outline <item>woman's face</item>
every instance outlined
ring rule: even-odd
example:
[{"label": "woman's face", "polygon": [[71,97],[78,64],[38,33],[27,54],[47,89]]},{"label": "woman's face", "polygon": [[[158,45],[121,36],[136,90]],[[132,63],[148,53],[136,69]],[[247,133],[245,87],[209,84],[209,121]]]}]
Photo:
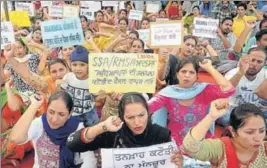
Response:
[{"label": "woman's face", "polygon": [[134,40],[138,39],[136,35],[134,33],[130,33],[129,36],[128,40],[128,44],[131,45]]},{"label": "woman's face", "polygon": [[188,57],[188,56],[192,56],[194,50],[196,46],[196,44],[195,40],[190,38],[191,39],[187,39],[182,46],[181,51],[183,55],[183,56]]},{"label": "woman's face", "polygon": [[238,129],[236,133],[232,131],[231,130],[233,137],[234,141],[242,147],[242,148],[250,150],[252,152],[254,152],[259,150],[259,146],[263,144],[264,137],[266,136],[266,129],[265,125],[264,120],[262,117],[258,116],[250,116],[252,117],[247,118],[245,122],[244,126]]},{"label": "woman's face", "polygon": [[62,50],[62,55],[65,57],[70,57],[71,53],[73,52],[74,48],[75,47],[72,46],[68,47],[63,47]]},{"label": "woman's face", "polygon": [[199,14],[199,9],[195,7],[192,12],[194,16],[199,16],[200,12]]},{"label": "woman's face", "polygon": [[141,29],[148,29],[149,27],[149,22],[146,20],[144,20],[141,25]]},{"label": "woman's face", "polygon": [[183,68],[180,69],[177,73],[177,77],[179,81],[179,87],[184,88],[191,88],[193,86],[197,79],[197,73],[192,63],[187,63],[189,64],[185,64]]},{"label": "woman's face", "polygon": [[112,12],[111,8],[106,8],[106,12],[110,15],[112,14]]},{"label": "woman's face", "polygon": [[131,46],[130,53],[143,53],[144,49],[141,42],[139,40],[135,40],[134,42],[133,40],[132,48]]},{"label": "woman's face", "polygon": [[104,17],[102,13],[97,13],[96,17],[96,21],[99,22],[103,22],[104,21]]},{"label": "woman's face", "polygon": [[197,45],[195,48],[194,53],[193,51],[193,55],[198,56],[206,56],[206,54],[205,47],[202,45]]},{"label": "woman's face", "polygon": [[40,30],[36,30],[33,34],[33,40],[36,42],[41,42],[42,38],[41,31]]},{"label": "woman's face", "polygon": [[131,5],[128,4],[126,9],[128,13],[129,13],[129,12],[131,9]]},{"label": "woman's face", "polygon": [[63,126],[69,118],[70,116],[70,112],[67,108],[63,100],[60,98],[61,99],[53,100],[49,105],[47,111],[47,120],[49,125],[51,129],[57,129]]},{"label": "woman's face", "polygon": [[81,18],[81,21],[82,29],[86,29],[87,28],[88,22],[83,18]]},{"label": "woman's face", "polygon": [[21,42],[17,41],[15,43],[15,49],[16,47],[15,53],[15,57],[19,58],[23,58],[26,54],[26,50],[27,51],[25,46],[22,45]]},{"label": "woman's face", "polygon": [[148,113],[146,109],[143,105],[144,104],[138,103],[130,103],[132,104],[128,104],[125,106],[124,117],[125,122],[130,130],[132,131],[134,135],[138,135],[143,133],[147,126],[148,118]]},{"label": "woman's face", "polygon": [[93,33],[90,31],[86,31],[85,34],[85,39],[87,40],[91,40],[89,39],[93,38]]},{"label": "woman's face", "polygon": [[35,23],[35,27],[40,27],[40,25],[42,21],[39,19],[37,19]]},{"label": "woman's face", "polygon": [[161,11],[159,14],[159,18],[166,18],[166,14],[165,11]]},{"label": "woman's face", "polygon": [[59,79],[59,80],[63,79],[63,78],[68,71],[68,69],[61,63],[56,63],[50,66],[50,75],[54,81],[55,81]]},{"label": "woman's face", "polygon": [[119,24],[119,27],[120,31],[125,32],[127,31],[127,24],[125,20],[121,20]]}]

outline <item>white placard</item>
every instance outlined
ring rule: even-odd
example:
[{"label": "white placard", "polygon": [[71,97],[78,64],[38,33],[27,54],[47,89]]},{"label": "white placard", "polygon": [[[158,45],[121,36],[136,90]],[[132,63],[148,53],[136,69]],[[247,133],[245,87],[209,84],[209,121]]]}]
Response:
[{"label": "white placard", "polygon": [[80,15],[82,15],[86,16],[88,20],[95,20],[94,13],[96,12],[92,11],[91,10],[91,9],[84,8],[80,8]]},{"label": "white placard", "polygon": [[64,5],[63,8],[63,17],[79,17],[79,6],[69,5]]},{"label": "white placard", "polygon": [[150,40],[150,44],[152,48],[157,47],[176,47],[181,46],[181,45],[183,42],[183,25],[181,21],[170,21],[168,22],[158,22],[154,23],[154,22],[150,24],[150,29],[151,33]]},{"label": "white placard", "polygon": [[201,18],[194,18],[194,24],[193,35],[198,37],[209,38],[217,38],[217,34],[216,32],[218,28],[219,24],[219,20],[215,19]]},{"label": "white placard", "polygon": [[153,168],[157,167],[160,168],[176,168],[176,166],[172,163],[171,162],[171,157],[173,152],[177,150],[177,146],[176,146],[175,142],[171,142],[167,143],[146,147],[138,148],[127,148],[115,149],[117,148],[109,149],[101,149],[102,167],[105,168],[136,168],[140,167]]},{"label": "white placard", "polygon": [[[12,5],[10,1],[7,1],[8,11],[11,11],[12,9]],[[1,1],[1,11],[4,11],[4,1]],[[2,17],[2,16],[1,15],[1,17]]]},{"label": "white placard", "polygon": [[11,22],[1,22],[1,49],[5,49],[4,48],[7,44],[11,44],[11,43],[15,42],[14,32],[13,27]]},{"label": "white placard", "polygon": [[145,42],[143,43],[148,43],[150,39],[150,29],[140,29],[138,30],[137,30],[139,34],[139,38]]},{"label": "white placard", "polygon": [[52,6],[52,1],[41,1],[41,6],[43,7],[47,7]]},{"label": "white placard", "polygon": [[167,18],[156,18],[156,22],[160,22],[169,21],[169,19]]},{"label": "white placard", "polygon": [[160,5],[158,4],[154,4],[148,3],[146,7],[146,12],[149,13],[158,13],[158,12],[160,9]]},{"label": "white placard", "polygon": [[143,11],[131,10],[130,11],[128,19],[129,17],[129,19],[141,21],[143,16]]},{"label": "white placard", "polygon": [[88,8],[92,11],[97,12],[95,11],[101,10],[101,2],[87,1],[80,1],[80,7]]},{"label": "white placard", "polygon": [[15,7],[16,11],[25,10],[23,11],[28,11],[29,16],[34,16],[34,7],[33,3],[29,3],[15,2]]},{"label": "white placard", "polygon": [[102,1],[102,6],[105,7],[113,6],[114,7],[118,6],[118,3],[120,2],[116,1]]},{"label": "white placard", "polygon": [[61,17],[59,18],[63,17],[63,6],[59,6],[51,5],[53,6],[49,6],[48,12],[49,10],[49,16],[54,17]]},{"label": "white placard", "polygon": [[120,1],[119,4],[119,9],[125,9],[125,1]]}]

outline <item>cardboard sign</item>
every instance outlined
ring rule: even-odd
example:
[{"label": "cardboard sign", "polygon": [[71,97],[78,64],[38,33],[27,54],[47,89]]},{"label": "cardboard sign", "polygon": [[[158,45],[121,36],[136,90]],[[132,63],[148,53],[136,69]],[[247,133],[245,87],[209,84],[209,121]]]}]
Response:
[{"label": "cardboard sign", "polygon": [[79,6],[69,5],[64,5],[63,8],[63,17],[66,17],[64,18],[69,17],[79,17]]},{"label": "cardboard sign", "polygon": [[158,55],[154,54],[138,54],[104,53],[91,53],[89,59],[89,84],[91,93],[97,93],[101,90],[108,92],[114,91],[124,93],[131,92],[150,93],[154,93],[156,84],[157,65]]},{"label": "cardboard sign", "polygon": [[49,16],[53,17],[57,17],[62,18],[63,16],[63,6],[57,5],[53,5],[48,7],[49,9],[48,8],[49,14]]},{"label": "cardboard sign", "polygon": [[137,30],[139,34],[139,38],[142,40],[143,40],[144,43],[148,43],[150,39],[150,29],[141,29]]},{"label": "cardboard sign", "polygon": [[128,19],[129,17],[129,19],[141,21],[143,16],[143,11],[131,10],[130,11]]},{"label": "cardboard sign", "polygon": [[102,1],[102,6],[105,7],[117,7],[119,2],[117,1]]},{"label": "cardboard sign", "polygon": [[165,143],[151,146],[147,147],[133,148],[122,148],[116,149],[118,148],[108,149],[101,149],[102,167],[105,168],[137,168],[141,167],[150,168],[176,168],[175,164],[171,162],[171,157],[174,151],[178,150],[177,149],[175,142],[168,142],[170,143]]},{"label": "cardboard sign", "polygon": [[91,21],[95,20],[94,14],[96,13],[90,9],[86,8],[80,8],[80,15],[82,15],[86,16],[88,20],[93,20]]},{"label": "cardboard sign", "polygon": [[219,20],[217,19],[201,18],[194,18],[194,24],[193,35],[198,37],[209,38],[217,38],[217,34],[216,32],[218,28],[219,24]]},{"label": "cardboard sign", "polygon": [[14,42],[15,42],[15,39],[13,27],[11,22],[1,22],[1,49],[4,49],[5,46]]},{"label": "cardboard sign", "polygon": [[67,18],[69,19],[53,20],[45,21],[41,23],[42,36],[44,44],[49,48],[54,48],[64,46],[82,45],[84,41],[84,37],[81,25],[80,20],[79,18]]},{"label": "cardboard sign", "polygon": [[154,4],[148,3],[146,6],[146,12],[149,13],[159,13],[157,12],[161,9],[160,8],[159,4]]},{"label": "cardboard sign", "polygon": [[167,22],[154,22],[150,23],[150,44],[152,48],[159,48],[164,47],[173,48],[181,46],[181,45],[183,42],[183,34],[184,32],[183,27],[183,23],[180,21],[171,21]]},{"label": "cardboard sign", "polygon": [[[20,27],[31,27],[31,22],[27,11],[10,11],[9,14],[9,18],[13,25]],[[2,20],[5,21],[6,21],[5,13],[6,12],[2,11]]]},{"label": "cardboard sign", "polygon": [[34,16],[35,15],[34,11],[34,7],[33,3],[27,3],[19,2],[15,2],[15,7],[16,11],[27,11],[29,15],[30,16]]},{"label": "cardboard sign", "polygon": [[88,8],[92,11],[97,12],[95,11],[101,10],[101,2],[87,1],[80,1],[80,7],[87,8]]}]

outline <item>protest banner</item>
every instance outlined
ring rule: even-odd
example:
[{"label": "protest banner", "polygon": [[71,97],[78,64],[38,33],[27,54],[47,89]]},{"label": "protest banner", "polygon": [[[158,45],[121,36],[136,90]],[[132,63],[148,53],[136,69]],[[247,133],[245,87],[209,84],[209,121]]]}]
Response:
[{"label": "protest banner", "polygon": [[129,17],[129,19],[141,21],[143,16],[143,11],[131,10],[130,11],[128,19]]},{"label": "protest banner", "polygon": [[196,17],[195,16],[193,26],[194,24],[193,34],[194,36],[206,38],[217,38],[217,34],[216,32],[218,28],[219,24],[219,20],[217,19],[202,18],[198,18]]},{"label": "protest banner", "polygon": [[41,1],[41,6],[43,7],[47,7],[52,6],[52,1]]},{"label": "protest banner", "polygon": [[120,4],[117,4],[120,2],[116,1],[102,1],[102,6],[105,7],[116,7]]},{"label": "protest banner", "polygon": [[[31,22],[27,11],[9,11],[9,18],[13,25],[20,27],[31,27]],[[6,21],[5,13],[3,10],[1,14],[2,16],[2,20],[5,21]]]},{"label": "protest banner", "polygon": [[156,22],[160,22],[169,21],[169,19],[167,18],[156,18]]},{"label": "protest banner", "polygon": [[15,7],[16,11],[27,11],[29,15],[30,16],[34,16],[35,15],[34,11],[34,7],[33,3],[27,3],[19,2],[15,2]]},{"label": "protest banner", "polygon": [[148,3],[146,6],[146,12],[149,13],[159,13],[157,12],[161,9],[160,8],[159,4]]},{"label": "protest banner", "polygon": [[11,43],[15,42],[14,32],[13,27],[11,22],[1,22],[1,49],[5,49],[4,48],[7,44],[11,44]]},{"label": "protest banner", "polygon": [[170,21],[168,22],[156,22],[150,23],[150,46],[153,48],[158,48],[165,47],[169,48],[178,47],[182,45],[183,41],[184,32],[183,27],[183,22],[181,21]]},{"label": "protest banner", "polygon": [[176,166],[172,163],[171,162],[171,157],[173,153],[173,152],[177,150],[177,147],[175,142],[167,142],[169,143],[165,143],[151,146],[147,147],[133,148],[124,148],[116,149],[118,148],[108,149],[101,149],[102,167],[105,168],[140,168],[144,167],[149,168],[176,168]]},{"label": "protest banner", "polygon": [[79,6],[69,5],[63,5],[63,16],[64,18],[73,17],[79,17]]},{"label": "protest banner", "polygon": [[125,9],[125,1],[120,1],[119,4],[119,9]]},{"label": "protest banner", "polygon": [[91,53],[89,59],[89,84],[91,93],[97,93],[101,90],[108,92],[114,91],[124,93],[130,92],[151,93],[155,92],[156,83],[157,65],[158,55],[154,54],[137,54],[133,53],[129,54],[121,53]]},{"label": "protest banner", "polygon": [[88,8],[92,11],[95,12],[99,10],[101,10],[101,2],[87,1],[80,1],[80,7],[87,8]]},{"label": "protest banner", "polygon": [[81,25],[80,20],[79,18],[68,18],[66,19],[45,21],[41,23],[42,37],[44,44],[49,48],[54,48],[64,46],[82,45],[84,41],[84,37]]},{"label": "protest banner", "polygon": [[143,43],[148,43],[150,39],[150,29],[141,29],[137,30],[139,34],[139,39],[143,40],[145,42]]},{"label": "protest banner", "polygon": [[53,17],[57,17],[62,18],[63,16],[63,6],[59,5],[53,5],[48,7],[49,15],[49,16]]},{"label": "protest banner", "polygon": [[86,16],[88,20],[95,20],[94,13],[96,13],[89,8],[80,8],[80,15],[82,15]]}]

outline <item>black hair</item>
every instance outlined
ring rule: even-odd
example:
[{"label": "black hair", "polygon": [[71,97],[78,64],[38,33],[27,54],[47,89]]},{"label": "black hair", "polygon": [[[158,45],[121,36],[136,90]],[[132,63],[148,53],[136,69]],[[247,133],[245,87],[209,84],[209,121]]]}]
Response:
[{"label": "black hair", "polygon": [[122,18],[120,18],[118,22],[119,24],[120,22],[120,21],[124,20],[128,26],[128,19],[125,17]]},{"label": "black hair", "polygon": [[200,12],[200,9],[198,5],[196,5],[192,8],[192,12],[194,8],[197,8]]},{"label": "black hair", "polygon": [[229,20],[233,22],[233,19],[230,17],[224,17],[226,18],[222,19],[221,24],[225,23],[224,22]]},{"label": "black hair", "polygon": [[133,30],[129,32],[129,36],[131,34],[135,34],[138,40],[139,38],[139,33],[135,30]]},{"label": "black hair", "polygon": [[143,49],[144,49],[145,45],[145,44],[142,39],[137,39],[133,40],[133,41],[131,45],[132,46],[135,41],[139,41],[140,42]]},{"label": "black hair", "polygon": [[186,35],[185,37],[184,35],[184,42],[185,42],[189,39],[193,39],[197,45],[197,38],[194,36],[190,35]]},{"label": "black hair", "polygon": [[265,62],[267,59],[267,55],[266,48],[262,47],[253,47],[248,50],[248,54],[250,54],[252,52],[256,51],[260,51],[264,53],[265,55]]},{"label": "black hair", "polygon": [[140,103],[144,106],[148,113],[148,117],[149,115],[149,110],[148,105],[146,100],[143,96],[142,94],[135,92],[130,92],[125,94],[124,94],[119,104],[118,109],[119,116],[122,121],[124,121],[125,107],[128,104],[136,103]]},{"label": "black hair", "polygon": [[239,7],[243,7],[245,11],[246,9],[247,11],[247,5],[245,3],[241,2],[237,4],[237,10]]},{"label": "black hair", "polygon": [[194,68],[194,69],[196,72],[197,73],[199,72],[199,68],[200,68],[198,64],[199,64],[200,60],[197,56],[189,56],[191,57],[187,57],[181,60],[180,61],[178,65],[177,64],[177,68],[176,72],[178,73],[186,64],[192,64]]},{"label": "black hair", "polygon": [[88,21],[88,20],[86,16],[85,15],[81,15],[80,18],[81,20],[83,18],[87,23]]},{"label": "black hair", "polygon": [[141,21],[141,26],[144,21],[148,21],[149,24],[150,22],[149,18],[143,18]]},{"label": "black hair", "polygon": [[26,49],[26,54],[28,54],[29,50],[26,44],[25,43],[22,39],[23,38],[18,37],[15,37],[15,41],[20,42],[22,46]]},{"label": "black hair", "polygon": [[262,29],[262,25],[267,22],[267,18],[264,18],[264,19],[260,21],[259,28],[261,31]]},{"label": "black hair", "polygon": [[104,16],[103,12],[101,10],[97,10],[99,11],[95,12],[95,18],[99,12],[100,13]]},{"label": "black hair", "polygon": [[[266,126],[266,122],[263,113],[260,109],[260,108],[253,104],[249,103],[245,103],[238,106],[233,109],[230,116],[229,127],[230,125],[233,129],[233,131],[237,132],[237,130],[245,125],[246,121],[249,117],[256,116],[257,116],[261,117],[264,121],[264,122]],[[232,137],[232,135],[229,130],[228,128],[224,134],[224,136],[227,136]]]},{"label": "black hair", "polygon": [[126,9],[120,9],[119,14],[122,14],[120,13],[124,11],[126,14],[127,16],[128,13]]},{"label": "black hair", "polygon": [[159,10],[158,14],[161,14],[159,13],[164,12],[166,15],[166,11],[162,9],[160,10]]},{"label": "black hair", "polygon": [[57,92],[56,92],[52,95],[50,97],[48,101],[48,106],[50,105],[52,101],[60,99],[62,99],[66,107],[70,113],[71,113],[71,112],[73,108],[73,101],[71,97],[67,92],[63,91],[59,91]]},{"label": "black hair", "polygon": [[[32,38],[34,33],[34,32],[39,31],[42,33],[41,31],[41,27],[35,27],[32,32]],[[40,42],[43,43],[43,40],[41,35],[41,39]]]},{"label": "black hair", "polygon": [[48,64],[48,68],[50,73],[51,66],[58,63],[62,64],[62,65],[68,69],[70,69],[68,65],[64,59],[56,58],[55,59],[51,59]]},{"label": "black hair", "polygon": [[263,29],[265,30],[259,30],[261,31],[257,32],[255,36],[256,40],[256,41],[260,41],[263,35],[267,34],[267,29]]}]

